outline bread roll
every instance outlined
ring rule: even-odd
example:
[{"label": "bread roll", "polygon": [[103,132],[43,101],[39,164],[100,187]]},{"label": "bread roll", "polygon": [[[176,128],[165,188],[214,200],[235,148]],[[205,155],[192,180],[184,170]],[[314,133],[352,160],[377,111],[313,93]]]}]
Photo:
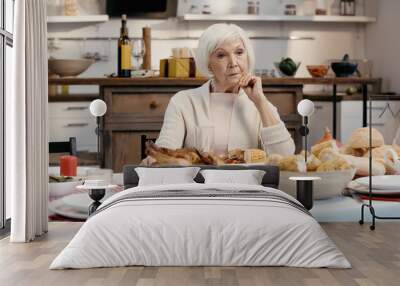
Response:
[{"label": "bread roll", "polygon": [[[369,174],[369,158],[363,157],[357,157],[349,155],[340,155],[345,159],[346,159],[348,163],[356,169],[356,175],[363,176],[368,176]],[[381,161],[373,160],[372,163],[372,170],[371,172],[373,176],[378,175],[383,175],[386,173],[386,169],[384,165]]]},{"label": "bread roll", "polygon": [[[372,157],[375,158],[379,158],[383,159],[386,153],[388,152],[388,158],[393,161],[393,157],[389,150],[391,149],[394,150],[394,148],[390,145],[382,145],[382,146],[375,148],[372,149]],[[369,157],[369,152],[366,152],[363,157]]]},{"label": "bread roll", "polygon": [[282,159],[279,163],[279,167],[281,171],[285,171],[302,172],[306,172],[307,168],[306,169],[306,164],[303,156],[299,155],[290,155],[283,158]]},{"label": "bread roll", "polygon": [[311,154],[307,159],[306,165],[307,167],[307,171],[316,171],[317,169],[321,164],[322,163],[318,158]]},{"label": "bread roll", "polygon": [[372,127],[371,133],[372,131],[372,143],[370,147],[369,136],[369,127],[365,127],[363,128],[359,128],[353,131],[347,143],[349,146],[355,149],[360,148],[366,148],[373,147],[371,148],[379,147],[383,145],[384,145],[384,139],[382,135],[377,129],[373,128]]},{"label": "bread roll", "polygon": [[339,153],[343,154],[352,155],[357,157],[361,157],[365,155],[364,154],[368,152],[369,149],[367,148],[352,148],[350,145],[346,144],[340,147],[342,148],[339,149]]},{"label": "bread roll", "polygon": [[317,157],[319,157],[319,153],[324,149],[329,148],[331,148],[335,150],[339,151],[339,148],[338,148],[335,140],[328,140],[330,141],[325,141],[321,143],[315,145],[311,147],[311,152]]},{"label": "bread roll", "polygon": [[267,164],[272,165],[279,166],[280,162],[283,158],[283,156],[279,154],[272,154],[267,157],[267,162],[266,162]]},{"label": "bread roll", "polygon": [[318,158],[321,162],[325,162],[331,160],[335,158],[339,155],[339,153],[338,149],[334,149],[330,147],[322,150],[319,154]]},{"label": "bread roll", "polygon": [[[395,149],[394,149],[392,145],[383,145],[383,146],[375,148],[372,149],[372,156],[374,160],[383,163],[386,169],[386,174],[391,175],[397,174],[399,172],[396,168],[394,163],[395,159],[398,160],[397,153]],[[365,157],[369,157],[369,152],[368,152],[363,156]],[[393,159],[393,154],[397,158]],[[386,159],[385,157],[386,154]]]},{"label": "bread roll", "polygon": [[341,157],[336,155],[335,157],[324,162],[317,168],[317,172],[321,172],[334,171],[351,169],[352,167],[345,159]]}]

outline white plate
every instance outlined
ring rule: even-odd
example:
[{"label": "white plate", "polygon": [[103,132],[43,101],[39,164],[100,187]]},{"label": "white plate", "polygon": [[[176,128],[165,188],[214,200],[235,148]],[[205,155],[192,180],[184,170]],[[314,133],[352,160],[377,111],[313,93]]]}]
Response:
[{"label": "white plate", "polygon": [[88,218],[88,209],[87,207],[86,212],[79,212],[67,206],[63,203],[62,199],[57,199],[59,200],[54,200],[50,202],[49,203],[49,210],[54,213],[68,218],[77,219],[81,219],[83,220]]},{"label": "white plate", "polygon": [[[347,188],[351,189],[361,194],[367,195],[369,194],[369,190],[368,185],[363,185],[357,182],[357,180],[353,180],[355,181],[351,181],[347,186]],[[372,194],[379,195],[400,195],[400,186],[396,189],[391,190],[389,189],[374,189],[372,190]]]},{"label": "white plate", "polygon": [[[81,213],[87,212],[90,205],[94,202],[89,196],[87,192],[83,193],[74,194],[62,197],[60,200],[64,205],[72,210],[74,210]],[[107,190],[105,196],[100,202],[102,202],[106,199],[116,193],[113,191]]]},{"label": "white plate", "polygon": [[[382,176],[372,176],[372,187],[375,191],[377,189],[386,190],[397,190],[397,192],[400,188],[400,175],[386,175]],[[368,187],[369,185],[369,177],[362,177],[355,180],[355,181],[360,184]]]},{"label": "white plate", "polygon": [[47,185],[49,185],[49,195],[52,197],[59,197],[74,193],[75,188],[83,183],[83,181],[79,181],[79,178],[75,177],[72,181],[62,182],[51,182]]}]

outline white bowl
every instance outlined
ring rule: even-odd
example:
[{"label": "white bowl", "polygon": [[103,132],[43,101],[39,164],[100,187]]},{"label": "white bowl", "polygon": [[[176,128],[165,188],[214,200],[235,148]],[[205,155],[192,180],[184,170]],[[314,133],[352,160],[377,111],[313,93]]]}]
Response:
[{"label": "white bowl", "polygon": [[77,186],[82,184],[82,181],[74,180],[75,181],[59,182],[50,182],[49,185],[49,196],[54,197],[60,197],[74,193],[74,191]]},{"label": "white bowl", "polygon": [[325,199],[341,195],[342,191],[346,188],[347,184],[352,180],[355,174],[356,170],[354,169],[349,169],[347,170],[338,171],[320,172],[297,172],[281,171],[280,176],[279,189],[292,196],[296,198],[296,182],[288,179],[291,177],[320,177],[322,180],[317,180],[313,182],[313,194],[314,200]]},{"label": "white bowl", "polygon": [[52,58],[48,60],[48,65],[49,71],[50,73],[60,75],[61,77],[72,76],[76,76],[87,70],[94,62],[94,60],[92,59],[54,59]]}]

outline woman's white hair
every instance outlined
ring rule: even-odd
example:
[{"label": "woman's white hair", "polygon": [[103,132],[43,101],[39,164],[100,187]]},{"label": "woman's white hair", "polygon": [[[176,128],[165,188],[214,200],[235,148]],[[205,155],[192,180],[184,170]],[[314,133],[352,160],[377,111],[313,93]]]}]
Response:
[{"label": "woman's white hair", "polygon": [[227,40],[239,39],[243,42],[244,48],[247,50],[249,71],[252,72],[254,68],[254,51],[249,39],[243,29],[238,26],[234,24],[218,23],[210,26],[203,32],[199,40],[198,46],[196,51],[195,56],[196,67],[198,68],[202,75],[209,77],[213,77],[212,71],[209,68],[209,61],[211,55],[219,45],[221,43]]}]

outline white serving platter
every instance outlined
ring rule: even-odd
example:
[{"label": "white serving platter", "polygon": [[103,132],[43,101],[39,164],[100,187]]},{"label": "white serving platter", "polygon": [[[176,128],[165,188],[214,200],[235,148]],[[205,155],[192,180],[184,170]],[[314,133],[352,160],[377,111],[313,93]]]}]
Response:
[{"label": "white serving platter", "polygon": [[[372,188],[375,190],[379,189],[382,190],[395,190],[399,191],[400,189],[400,175],[385,175],[381,176],[372,176]],[[362,177],[355,180],[358,183],[364,186],[369,187],[369,177]]]}]

